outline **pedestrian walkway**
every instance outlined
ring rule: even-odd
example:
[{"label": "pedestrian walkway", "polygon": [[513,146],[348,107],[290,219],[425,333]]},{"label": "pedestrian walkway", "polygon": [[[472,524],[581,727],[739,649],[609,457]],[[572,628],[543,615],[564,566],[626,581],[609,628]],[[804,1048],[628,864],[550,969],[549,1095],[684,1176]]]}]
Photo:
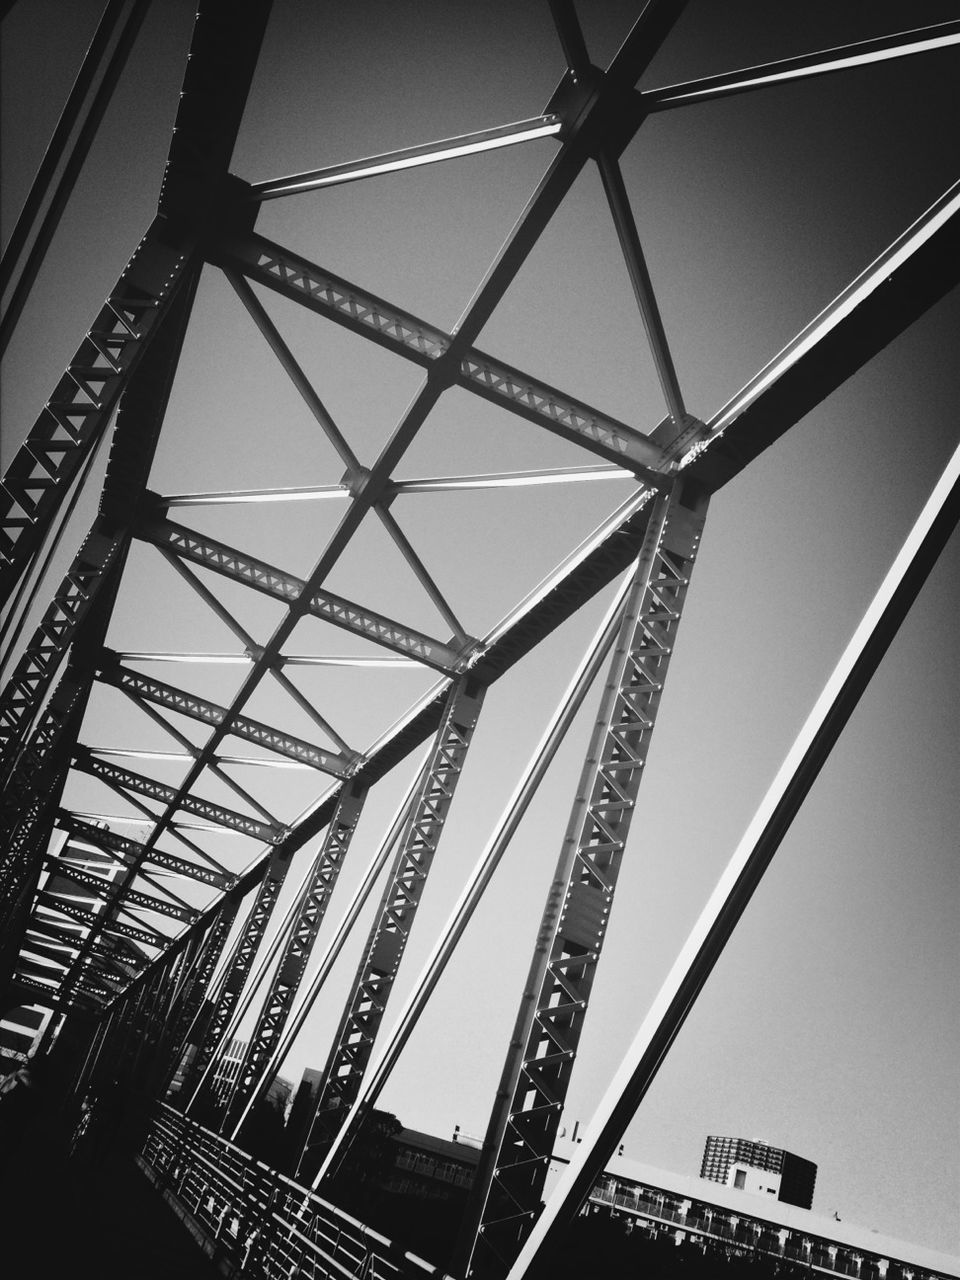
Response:
[{"label": "pedestrian walkway", "polygon": [[122,1135],[88,1136],[71,1151],[71,1133],[60,1117],[41,1114],[27,1097],[22,1098],[23,1115],[5,1128],[0,1156],[0,1210],[6,1263],[19,1262],[16,1273],[50,1278],[78,1273],[108,1280],[213,1280],[219,1273],[165,1201],[158,1194],[141,1171]]}]

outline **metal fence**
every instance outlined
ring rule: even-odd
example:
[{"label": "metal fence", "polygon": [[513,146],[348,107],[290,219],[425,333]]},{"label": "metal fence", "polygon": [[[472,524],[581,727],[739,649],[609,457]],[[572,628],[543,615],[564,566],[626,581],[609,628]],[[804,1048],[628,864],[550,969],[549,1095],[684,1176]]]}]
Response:
[{"label": "metal fence", "polygon": [[141,1158],[159,1188],[189,1219],[189,1224],[205,1248],[228,1274],[236,1272],[263,1280],[320,1280],[353,1277],[364,1280],[423,1280],[424,1276],[442,1280],[443,1272],[399,1247],[317,1195],[266,1166],[219,1135],[209,1131],[163,1103],[151,1122]]}]

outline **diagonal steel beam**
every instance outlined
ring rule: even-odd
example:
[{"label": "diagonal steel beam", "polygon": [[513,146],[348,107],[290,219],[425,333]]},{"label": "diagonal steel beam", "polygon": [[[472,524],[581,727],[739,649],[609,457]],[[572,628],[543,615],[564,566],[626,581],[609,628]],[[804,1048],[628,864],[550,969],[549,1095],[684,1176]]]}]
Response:
[{"label": "diagonal steel beam", "polygon": [[298,604],[302,611],[446,673],[450,673],[462,667],[465,655],[446,644],[375,612],[328,592],[309,589],[308,582],[203,534],[166,520],[146,516],[138,525],[135,536],[177,556],[288,604]]},{"label": "diagonal steel beam", "polygon": [[559,118],[551,113],[447,139],[413,146],[349,162],[252,184],[250,198],[259,202],[434,163],[558,134],[562,126]]},{"label": "diagonal steel beam", "polygon": [[640,101],[647,113],[702,102],[771,86],[864,66],[888,60],[960,45],[960,19],[926,27],[900,32],[764,64],[641,92]]},{"label": "diagonal steel beam", "polygon": [[808,793],[946,543],[960,520],[960,447],[955,452],[830,677],[637,1032],[572,1159],[509,1274],[509,1280],[548,1280],[557,1251],[563,1247],[564,1231],[592,1189],[641,1102]]},{"label": "diagonal steel beam", "polygon": [[195,695],[121,666],[112,654],[105,649],[102,654],[98,678],[105,683],[206,724],[222,726],[231,734],[265,747],[283,756],[309,764],[317,769],[341,778],[347,775],[352,762],[338,753],[323,749],[289,734],[244,716],[233,716],[228,709]]},{"label": "diagonal steel beam", "polygon": [[226,969],[214,1011],[191,1066],[187,1089],[193,1091],[186,1110],[196,1105],[209,1105],[213,1099],[213,1080],[207,1078],[214,1056],[220,1051],[225,1034],[246,982],[292,861],[290,854],[283,849],[275,849],[263,876],[244,924],[241,936]]},{"label": "diagonal steel beam", "polygon": [[281,829],[192,795],[180,795],[178,790],[143,775],[122,769],[94,757],[84,748],[78,746],[74,754],[74,767],[110,784],[170,805],[176,801],[178,808],[200,817],[206,818],[220,826],[271,843],[278,841],[282,835]]},{"label": "diagonal steel beam", "polygon": [[118,854],[126,860],[142,860],[185,877],[221,890],[229,890],[237,879],[223,868],[216,869],[195,864],[155,848],[149,848],[140,842],[87,822],[62,809],[57,812],[56,827],[66,831],[71,839],[85,842],[101,850]]},{"label": "diagonal steel beam", "polygon": [[225,1127],[240,1123],[241,1118],[285,1027],[331,897],[350,846],[366,797],[366,787],[346,785],[340,792],[335,811],[310,873],[310,877],[268,991],[265,996],[245,1054],[236,1076],[234,1093],[228,1104]]},{"label": "diagonal steel beam", "polygon": [[133,371],[139,363],[160,320],[169,308],[192,258],[189,240],[173,245],[167,242],[167,225],[157,218],[144,237],[53,392],[42,413],[14,457],[0,485],[0,595],[8,595],[40,545],[69,486],[106,426]]},{"label": "diagonal steel beam", "polygon": [[707,423],[706,435],[681,459],[681,467],[713,491],[731,479],[960,281],[960,181],[953,184]]},{"label": "diagonal steel beam", "polygon": [[[221,240],[210,253],[210,259],[230,272],[237,272],[428,369],[450,349],[454,337],[260,236],[252,235]],[[456,384],[511,412],[628,469],[652,483],[660,483],[656,473],[670,466],[662,449],[637,430],[473,347],[463,354],[453,378]]]},{"label": "diagonal steel beam", "polygon": [[660,495],[652,512],[575,795],[573,808],[536,937],[536,943],[466,1212],[458,1271],[465,1276],[502,1276],[513,1261],[539,1206],[569,1081],[577,1053],[642,778],[703,527],[707,502],[702,498],[685,499],[679,484],[672,494]]},{"label": "diagonal steel beam", "polygon": [[417,787],[381,900],[328,1057],[306,1147],[325,1148],[348,1113],[359,1090],[416,915],[479,716],[485,691],[464,677],[450,691],[431,755]]}]

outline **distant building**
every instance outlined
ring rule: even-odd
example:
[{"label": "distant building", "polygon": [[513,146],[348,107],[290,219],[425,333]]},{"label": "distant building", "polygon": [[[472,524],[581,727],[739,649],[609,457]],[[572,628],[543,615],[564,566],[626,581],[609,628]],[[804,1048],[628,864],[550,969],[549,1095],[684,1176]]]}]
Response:
[{"label": "distant building", "polygon": [[786,1203],[809,1209],[812,1203],[817,1171],[816,1164],[784,1150],[758,1141],[712,1135],[706,1139],[700,1174],[701,1178],[755,1194],[769,1194]]},{"label": "distant building", "polygon": [[460,1140],[458,1127],[452,1140],[443,1139],[420,1131],[404,1128],[391,1139],[396,1151],[393,1167],[385,1182],[384,1189],[396,1194],[411,1196],[419,1200],[460,1202],[472,1185],[480,1155],[480,1149],[469,1139]]},{"label": "distant building", "polygon": [[[689,1176],[678,1175],[614,1155],[581,1211],[584,1220],[609,1224],[611,1246],[622,1241],[641,1250],[648,1243],[656,1247],[661,1266],[664,1256],[676,1258],[676,1271],[692,1275],[723,1275],[728,1262],[757,1267],[756,1273],[787,1276],[856,1277],[860,1280],[949,1280],[960,1275],[960,1259],[921,1246],[887,1237],[873,1230],[831,1217],[822,1217],[767,1194],[753,1199],[736,1189]],[[559,1140],[552,1159],[547,1195],[566,1162],[577,1154],[576,1142]]]}]

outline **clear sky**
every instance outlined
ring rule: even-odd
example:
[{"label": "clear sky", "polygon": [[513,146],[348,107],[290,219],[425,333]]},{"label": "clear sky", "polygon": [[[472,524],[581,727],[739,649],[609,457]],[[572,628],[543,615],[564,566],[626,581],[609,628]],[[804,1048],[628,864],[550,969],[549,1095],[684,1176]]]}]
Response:
[{"label": "clear sky", "polygon": [[[958,734],[960,551],[955,536],[884,661],[624,1140],[627,1155],[681,1173],[695,1173],[708,1132],[762,1138],[819,1164],[815,1209],[938,1249],[958,1250]],[[567,1118],[587,1120],[658,985],[957,440],[959,303],[943,301],[713,499],[568,1101]],[[956,178],[957,57],[950,51],[662,114],[646,122],[623,156],[623,169],[688,407],[704,420]],[[324,5],[277,0],[232,169],[251,182],[539,114],[564,68],[545,3]],[[549,141],[266,204],[257,230],[439,326],[453,327],[553,152]],[[155,4],[3,369],[3,460],[6,465],[153,214],[190,32],[190,3]],[[589,729],[589,705],[559,757],[382,1099],[409,1127],[482,1133]],[[595,171],[579,180],[479,339],[479,347],[647,431],[664,411]],[[222,276],[206,268],[150,487],[161,492],[337,482],[343,472]],[[482,635],[631,490],[623,480],[587,486],[399,499],[393,510],[472,634]],[[393,999],[406,992],[610,597],[604,592],[491,689]],[[955,4],[795,5],[692,2],[642,84],[655,86],[955,16]],[[20,0],[3,24],[3,234],[5,238],[96,20],[98,4]],[[362,462],[372,463],[420,382],[415,368],[270,294],[262,298]],[[397,472],[402,477],[585,464],[589,455],[460,391],[446,393]],[[145,546],[134,549],[107,643],[117,649],[237,649],[237,643]],[[341,509],[304,503],[280,508],[187,509],[182,520],[303,576],[317,559]],[[294,676],[355,746],[366,747],[432,680],[419,673],[332,676],[298,669]],[[327,585],[436,635],[444,632],[377,530],[366,530]],[[284,1071],[322,1064],[369,922],[369,909]],[[108,690],[97,690],[82,740],[170,749],[170,740]],[[372,795],[326,921],[333,926],[410,773],[411,761]],[[636,4],[581,4],[592,60],[604,67],[630,25]],[[272,790],[248,767],[242,781],[289,822],[318,794],[316,777],[284,773]],[[242,678],[239,668],[168,668],[151,673],[223,702]],[[259,641],[280,616],[270,603],[222,583],[216,590]],[[249,713],[315,739],[296,707],[263,687]],[[315,623],[298,626],[288,651],[356,651]],[[120,803],[74,783],[77,807]],[[64,542],[69,555],[92,516],[85,503]]]}]

